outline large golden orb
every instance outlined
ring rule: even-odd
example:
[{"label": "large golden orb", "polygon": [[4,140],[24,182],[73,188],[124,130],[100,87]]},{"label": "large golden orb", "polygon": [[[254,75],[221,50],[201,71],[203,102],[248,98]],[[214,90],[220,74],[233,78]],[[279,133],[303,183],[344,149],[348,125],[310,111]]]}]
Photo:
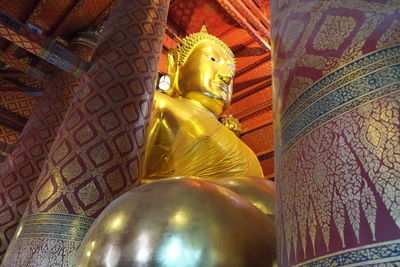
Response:
[{"label": "large golden orb", "polygon": [[220,185],[233,191],[250,202],[255,206],[260,209],[263,213],[273,218],[275,213],[275,186],[274,182],[264,178],[254,177],[225,177],[221,178],[215,178],[210,180]]},{"label": "large golden orb", "polygon": [[78,266],[159,266],[172,267],[195,266],[252,266],[272,266],[275,255],[275,235],[273,226],[268,217],[250,203],[235,193],[229,190],[209,181],[185,178],[176,179],[172,178],[143,185],[125,194],[111,203],[101,214],[91,227],[82,244]]}]

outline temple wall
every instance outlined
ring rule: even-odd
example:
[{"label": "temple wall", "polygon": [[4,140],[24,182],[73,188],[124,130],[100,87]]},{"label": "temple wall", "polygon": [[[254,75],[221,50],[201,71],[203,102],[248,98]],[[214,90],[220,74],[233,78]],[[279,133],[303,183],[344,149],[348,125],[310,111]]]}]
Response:
[{"label": "temple wall", "polygon": [[400,186],[399,182],[400,172],[400,64],[399,4],[394,1],[304,1],[300,0],[286,1],[271,1],[273,57],[273,88],[275,140],[275,164],[277,188],[277,220],[279,261],[281,266],[327,266],[350,265],[364,266],[400,262]]}]

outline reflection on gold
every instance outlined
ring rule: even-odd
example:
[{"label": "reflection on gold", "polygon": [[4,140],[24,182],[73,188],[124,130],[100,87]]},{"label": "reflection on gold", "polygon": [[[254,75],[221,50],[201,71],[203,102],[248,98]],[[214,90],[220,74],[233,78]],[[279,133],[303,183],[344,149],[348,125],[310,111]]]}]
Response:
[{"label": "reflection on gold", "polygon": [[[236,194],[212,182],[199,179],[179,178],[181,179],[164,179],[138,187],[117,199],[106,208],[92,226],[81,246],[81,250],[77,267],[96,266],[168,266],[172,267],[181,266],[249,266],[253,267],[262,266],[273,266],[275,255],[275,237],[274,228],[269,218],[243,198]],[[123,223],[119,228],[110,228],[109,223],[119,217],[122,212],[126,216]],[[96,242],[95,246],[91,245]]]},{"label": "reflection on gold", "polygon": [[263,178],[253,177],[225,177],[213,179],[212,181],[240,195],[259,209],[265,214],[273,218],[275,211],[274,205],[275,191],[275,187],[274,182],[268,180]]},{"label": "reflection on gold", "polygon": [[23,227],[19,226],[16,233],[15,237],[18,238],[21,232],[22,228]]},{"label": "reflection on gold", "polygon": [[179,212],[178,210],[172,218],[172,220],[173,224],[180,227],[185,226],[188,220],[188,219],[184,211],[180,210]]},{"label": "reflection on gold", "polygon": [[110,228],[113,229],[117,229],[121,227],[122,226],[123,216],[121,215],[119,215],[112,219],[112,220],[110,224]]}]

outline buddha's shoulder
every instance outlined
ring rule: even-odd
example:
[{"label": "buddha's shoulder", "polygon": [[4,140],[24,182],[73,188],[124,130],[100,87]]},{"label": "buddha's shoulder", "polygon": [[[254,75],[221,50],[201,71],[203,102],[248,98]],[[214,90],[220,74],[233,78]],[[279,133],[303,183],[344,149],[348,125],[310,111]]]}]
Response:
[{"label": "buddha's shoulder", "polygon": [[154,96],[153,107],[153,108],[160,109],[170,109],[174,107],[181,106],[182,104],[179,100],[169,96],[165,94],[158,91],[156,91]]},{"label": "buddha's shoulder", "polygon": [[208,122],[208,119],[215,120],[215,118],[212,113],[207,111],[201,110],[197,108],[191,103],[186,101],[182,101],[182,99],[171,97],[163,93],[156,91],[154,98],[153,109],[155,113],[164,113],[164,115],[169,114],[167,115],[171,116],[184,119],[192,119],[197,118],[202,120],[206,119]]}]

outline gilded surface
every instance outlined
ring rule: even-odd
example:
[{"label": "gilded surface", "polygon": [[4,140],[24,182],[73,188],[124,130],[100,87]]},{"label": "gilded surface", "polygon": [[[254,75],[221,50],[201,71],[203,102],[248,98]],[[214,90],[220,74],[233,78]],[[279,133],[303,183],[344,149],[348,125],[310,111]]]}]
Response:
[{"label": "gilded surface", "polygon": [[231,115],[223,115],[219,120],[223,125],[227,127],[239,137],[240,137],[243,131],[243,127],[239,121],[239,120],[234,117]]},{"label": "gilded surface", "polygon": [[191,266],[272,267],[275,256],[275,237],[273,224],[271,220],[249,202],[232,191],[209,181],[182,177],[178,179],[163,179],[149,184],[143,185],[123,195],[108,206],[95,222],[82,243],[78,264],[79,267],[122,266],[159,266],[170,267]]},{"label": "gilded surface", "polygon": [[263,176],[261,167],[254,153],[232,132],[217,120],[229,106],[232,95],[232,86],[235,69],[235,62],[233,54],[227,46],[215,37],[206,33],[204,28],[200,33],[191,34],[182,41],[176,50],[172,50],[168,56],[168,74],[171,78],[171,90],[166,94],[156,92],[152,111],[148,143],[146,148],[144,181],[149,182],[157,179],[178,176],[193,176],[205,179],[211,179],[217,177],[248,176]]},{"label": "gilded surface", "polygon": [[257,159],[253,152],[232,132],[218,121],[214,115],[203,107],[182,99],[178,100],[157,92],[155,98],[155,109],[152,116],[160,119],[153,119],[150,129],[149,141],[146,156],[146,182],[156,179],[177,176],[194,176],[209,179],[216,177],[243,176],[262,176],[262,171]]}]

